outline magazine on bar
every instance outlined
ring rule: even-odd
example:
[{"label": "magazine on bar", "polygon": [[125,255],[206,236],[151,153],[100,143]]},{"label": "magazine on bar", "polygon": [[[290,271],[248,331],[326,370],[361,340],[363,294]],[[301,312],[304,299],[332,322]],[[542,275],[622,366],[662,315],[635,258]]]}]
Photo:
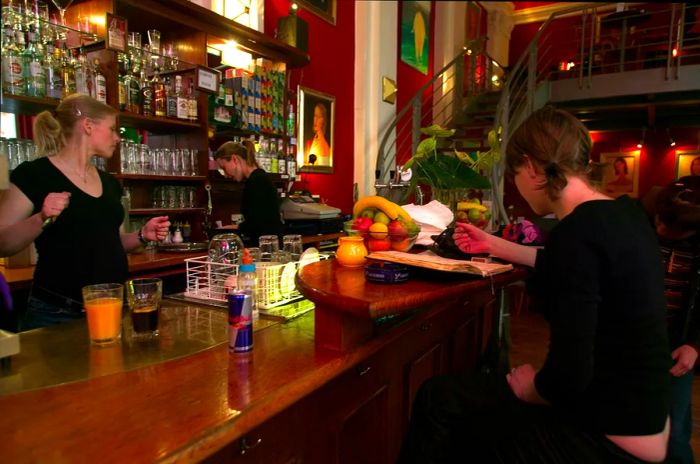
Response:
[{"label": "magazine on bar", "polygon": [[370,253],[367,258],[375,260],[379,260],[398,263],[413,266],[444,271],[479,275],[485,277],[507,272],[513,269],[513,264],[452,259],[441,257],[431,251],[426,251],[419,254],[395,251],[380,251]]}]

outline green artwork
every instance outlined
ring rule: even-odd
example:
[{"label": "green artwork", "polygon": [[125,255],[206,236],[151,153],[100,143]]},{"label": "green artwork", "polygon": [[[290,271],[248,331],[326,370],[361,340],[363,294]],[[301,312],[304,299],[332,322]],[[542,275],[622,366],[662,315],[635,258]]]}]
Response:
[{"label": "green artwork", "polygon": [[429,41],[430,15],[431,5],[430,1],[405,1],[401,3],[402,7],[401,30],[401,60],[405,63],[424,74],[428,75],[429,49]]}]

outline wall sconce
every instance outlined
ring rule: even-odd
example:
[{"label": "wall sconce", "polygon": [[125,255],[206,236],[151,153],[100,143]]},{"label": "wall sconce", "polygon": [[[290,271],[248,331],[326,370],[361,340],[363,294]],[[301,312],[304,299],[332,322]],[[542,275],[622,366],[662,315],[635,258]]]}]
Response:
[{"label": "wall sconce", "polygon": [[641,139],[640,140],[637,145],[638,150],[639,149],[642,149],[644,144],[645,134],[646,128],[643,128],[642,135]]},{"label": "wall sconce", "polygon": [[669,145],[670,147],[674,147],[676,146],[676,142],[675,141],[670,134],[670,129],[668,129],[666,130],[669,140]]}]

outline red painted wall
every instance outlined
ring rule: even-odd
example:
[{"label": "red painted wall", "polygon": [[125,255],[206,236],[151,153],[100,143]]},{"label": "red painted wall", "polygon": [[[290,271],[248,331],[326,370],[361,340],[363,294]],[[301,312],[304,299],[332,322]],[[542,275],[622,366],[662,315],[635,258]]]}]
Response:
[{"label": "red painted wall", "polygon": [[[434,32],[435,24],[435,2],[431,0],[431,6],[429,24],[429,50],[428,71],[427,75],[401,61],[401,20],[403,11],[401,3],[399,3],[398,14],[397,45],[397,92],[396,109],[397,113],[403,109],[410,99],[414,97],[418,90],[432,78],[434,69],[434,60],[435,36]],[[422,114],[422,127],[432,125],[431,98],[432,89],[427,89],[424,95],[424,108],[427,108]],[[401,164],[414,154],[407,150],[401,150],[404,145],[400,145],[396,160]],[[409,143],[404,146],[408,148]]]},{"label": "red painted wall", "polygon": [[[294,188],[303,188],[320,195],[322,201],[341,209],[344,214],[352,211],[354,138],[353,111],[354,102],[355,2],[350,0],[337,1],[336,25],[331,24],[301,7],[296,14],[308,23],[308,50],[311,60],[306,67],[290,70],[288,88],[296,92],[297,84],[335,96],[334,155],[333,163],[335,171],[331,174],[302,174],[299,182],[295,183]],[[275,37],[278,18],[288,15],[290,0],[265,0],[265,34]]]}]

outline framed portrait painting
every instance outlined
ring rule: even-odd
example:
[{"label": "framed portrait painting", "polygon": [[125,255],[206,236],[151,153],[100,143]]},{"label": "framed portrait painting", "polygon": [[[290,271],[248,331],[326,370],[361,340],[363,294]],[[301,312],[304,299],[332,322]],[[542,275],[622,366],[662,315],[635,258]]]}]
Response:
[{"label": "framed portrait painting", "polygon": [[303,87],[299,85],[297,106],[299,114],[298,128],[299,126],[297,162],[300,172],[333,173],[334,134],[335,96]]},{"label": "framed portrait painting", "polygon": [[336,0],[296,0],[296,3],[301,7],[317,15],[333,25],[336,25]]},{"label": "framed portrait painting", "polygon": [[430,48],[430,23],[431,1],[424,1],[408,0],[401,3],[402,12],[401,15],[401,33],[400,38],[401,56],[401,61],[414,68],[426,75],[428,74],[428,68]]},{"label": "framed portrait painting", "polygon": [[700,176],[700,151],[686,152],[681,152],[677,152],[676,175],[676,179],[686,176]]},{"label": "framed portrait painting", "polygon": [[602,192],[614,198],[624,195],[637,198],[639,190],[639,152],[627,152],[623,153],[601,153],[601,161],[603,168]]}]

